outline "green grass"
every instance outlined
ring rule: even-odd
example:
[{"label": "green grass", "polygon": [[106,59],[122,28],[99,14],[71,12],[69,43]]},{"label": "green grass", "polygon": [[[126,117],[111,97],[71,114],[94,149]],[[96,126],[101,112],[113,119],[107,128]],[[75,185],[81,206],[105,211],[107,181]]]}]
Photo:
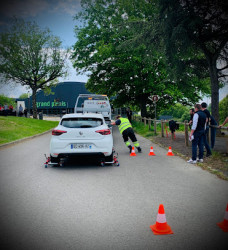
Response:
[{"label": "green grass", "polygon": [[0,117],[0,145],[6,143],[14,141],[20,139],[38,134],[49,130],[57,126],[58,122],[54,121],[49,121],[33,119],[21,117],[8,116],[6,117]]},{"label": "green grass", "polygon": [[[146,137],[155,136],[154,129],[151,125],[151,128],[149,131],[149,127],[147,124],[145,127],[144,123],[143,123],[136,121],[132,121],[132,125],[134,130],[136,133]],[[159,130],[158,125],[157,127],[157,133]]]}]

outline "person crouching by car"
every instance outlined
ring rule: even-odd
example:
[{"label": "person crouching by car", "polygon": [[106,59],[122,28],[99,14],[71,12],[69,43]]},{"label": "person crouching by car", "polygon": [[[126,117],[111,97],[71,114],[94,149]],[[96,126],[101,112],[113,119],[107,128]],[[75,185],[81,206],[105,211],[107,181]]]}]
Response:
[{"label": "person crouching by car", "polygon": [[203,145],[203,143],[206,125],[206,115],[201,109],[201,105],[199,104],[195,104],[195,113],[193,117],[193,121],[191,131],[189,138],[190,141],[192,141],[192,158],[187,161],[188,163],[192,163],[193,164],[197,163],[197,145],[199,148],[199,162],[203,162],[204,143]]},{"label": "person crouching by car", "polygon": [[140,154],[142,150],[138,141],[132,128],[132,126],[130,122],[127,118],[123,118],[119,115],[117,116],[116,117],[116,121],[111,125],[117,125],[119,129],[120,133],[121,134],[122,134],[123,139],[127,147],[129,148],[131,154],[132,148],[132,147],[129,141],[128,142],[128,138],[130,138],[134,145],[134,148],[135,146]]}]

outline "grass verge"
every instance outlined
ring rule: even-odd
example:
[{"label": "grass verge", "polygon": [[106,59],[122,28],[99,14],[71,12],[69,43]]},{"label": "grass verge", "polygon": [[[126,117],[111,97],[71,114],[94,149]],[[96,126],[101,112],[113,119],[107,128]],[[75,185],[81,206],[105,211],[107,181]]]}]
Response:
[{"label": "grass verge", "polygon": [[49,121],[33,119],[21,117],[8,116],[6,117],[0,117],[0,145],[18,140],[27,137],[42,133],[51,129],[57,126],[58,122],[54,121]]}]

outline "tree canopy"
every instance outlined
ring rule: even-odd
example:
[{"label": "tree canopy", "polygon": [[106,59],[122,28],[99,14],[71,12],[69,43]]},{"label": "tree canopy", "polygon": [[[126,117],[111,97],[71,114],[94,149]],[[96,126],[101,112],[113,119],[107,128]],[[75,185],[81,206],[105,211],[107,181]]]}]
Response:
[{"label": "tree canopy", "polygon": [[14,82],[19,83],[24,86],[28,86],[32,89],[33,105],[33,117],[37,119],[36,94],[39,89],[46,89],[56,83],[57,78],[66,74],[67,70],[65,66],[68,52],[61,49],[61,42],[59,38],[51,34],[50,30],[48,29],[41,30],[35,22],[26,22],[22,19],[14,18],[8,30],[0,34],[0,72],[6,80],[10,80]]},{"label": "tree canopy", "polygon": [[196,73],[189,67],[185,78],[179,79],[173,77],[170,73],[170,67],[173,67],[166,61],[163,33],[163,29],[159,15],[159,6],[157,1],[135,0],[128,1],[120,0],[101,0],[97,1],[85,0],[82,3],[82,10],[75,18],[82,21],[82,25],[75,28],[76,34],[78,39],[74,46],[74,51],[72,55],[73,64],[79,74],[87,71],[91,72],[87,87],[90,91],[98,93],[104,93],[116,97],[114,103],[120,105],[136,105],[140,107],[142,116],[146,116],[149,110],[153,110],[152,95],[159,95],[158,107],[168,107],[177,101],[186,104],[196,102],[200,97],[200,90],[204,93],[208,91],[206,78],[199,79]]},{"label": "tree canopy", "polygon": [[198,74],[203,73],[207,74],[210,78],[210,82],[212,103],[212,113],[216,120],[219,121],[219,89],[222,85],[222,82],[227,81],[228,71],[228,6],[227,1],[219,0],[209,0],[205,1],[195,0],[160,0],[159,3],[161,7],[161,14],[165,29],[167,54],[170,62],[176,66],[175,74],[182,77],[183,67],[188,64],[193,69],[198,70]]}]

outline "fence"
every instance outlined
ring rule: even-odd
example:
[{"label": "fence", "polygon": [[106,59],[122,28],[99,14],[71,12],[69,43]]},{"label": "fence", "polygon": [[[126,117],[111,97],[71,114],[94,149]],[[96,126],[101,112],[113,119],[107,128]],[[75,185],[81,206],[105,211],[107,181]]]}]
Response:
[{"label": "fence", "polygon": [[[170,120],[158,120],[144,117],[138,116],[133,116],[133,120],[139,121],[144,123],[145,127],[148,123],[149,129],[150,131],[151,129],[151,125],[153,121],[154,129],[154,133],[157,134],[157,123],[161,123],[161,136],[164,137],[165,137],[164,133],[164,129],[166,125],[169,121]],[[189,145],[189,133],[188,135],[189,129],[189,124],[187,120],[184,122],[176,122],[178,125],[183,124],[184,126],[185,144],[186,147],[190,146]],[[219,126],[209,125],[209,130],[208,137],[211,138],[211,128],[215,128],[223,130],[228,130],[228,127],[222,127],[220,128]],[[174,140],[174,133],[171,134],[172,140]],[[207,141],[210,143],[210,140]]]}]

